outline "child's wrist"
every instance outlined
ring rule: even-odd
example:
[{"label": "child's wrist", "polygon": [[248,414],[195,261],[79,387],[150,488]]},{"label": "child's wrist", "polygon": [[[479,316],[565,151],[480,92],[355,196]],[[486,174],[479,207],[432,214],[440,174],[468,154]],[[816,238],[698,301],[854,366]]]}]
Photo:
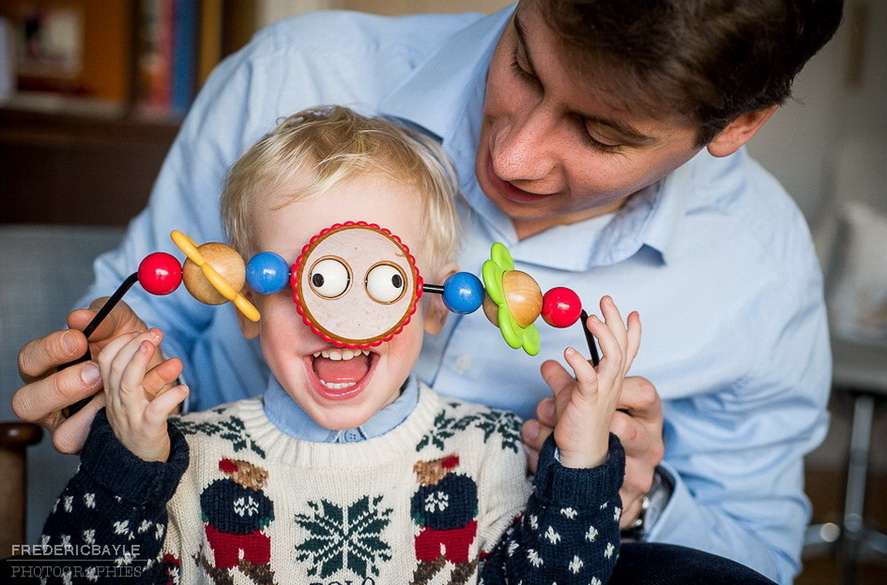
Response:
[{"label": "child's wrist", "polygon": [[597,449],[578,451],[565,450],[558,448],[558,461],[563,467],[575,469],[589,469],[598,467],[606,461],[608,452],[605,446],[603,449]]}]

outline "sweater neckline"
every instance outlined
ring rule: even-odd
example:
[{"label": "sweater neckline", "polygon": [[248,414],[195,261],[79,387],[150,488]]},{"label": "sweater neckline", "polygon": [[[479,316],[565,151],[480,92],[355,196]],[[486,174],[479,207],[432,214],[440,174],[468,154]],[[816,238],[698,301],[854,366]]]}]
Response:
[{"label": "sweater neckline", "polygon": [[301,467],[326,467],[343,465],[356,468],[377,466],[381,461],[401,458],[407,453],[415,453],[419,441],[432,428],[435,415],[440,409],[440,398],[430,387],[420,383],[418,404],[403,422],[384,434],[358,442],[346,443],[317,442],[293,437],[281,431],[266,415],[261,396],[237,402],[238,414],[252,439],[265,453],[267,458],[292,462],[298,461]]}]

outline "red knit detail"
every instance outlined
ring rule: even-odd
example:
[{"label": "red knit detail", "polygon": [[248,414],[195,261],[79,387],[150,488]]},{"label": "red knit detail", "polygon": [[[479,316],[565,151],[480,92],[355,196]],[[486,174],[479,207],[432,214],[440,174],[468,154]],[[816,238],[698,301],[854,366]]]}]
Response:
[{"label": "red knit detail", "polygon": [[205,525],[207,539],[214,554],[215,567],[227,569],[237,567],[239,563],[240,551],[243,551],[243,559],[253,564],[264,564],[270,562],[271,538],[260,531],[255,531],[251,533],[240,535],[220,532],[210,525]]},{"label": "red knit detail", "polygon": [[219,470],[227,474],[230,474],[236,472],[238,468],[237,464],[228,458],[224,458],[219,461]]},{"label": "red knit detail", "polygon": [[445,469],[452,469],[458,466],[460,462],[459,456],[454,454],[446,457],[441,461],[441,466]]},{"label": "red knit detail", "polygon": [[425,528],[415,538],[416,559],[420,561],[433,561],[443,555],[447,560],[454,563],[466,563],[469,559],[469,550],[477,531],[477,520],[472,520],[463,527],[450,530],[436,530]]}]

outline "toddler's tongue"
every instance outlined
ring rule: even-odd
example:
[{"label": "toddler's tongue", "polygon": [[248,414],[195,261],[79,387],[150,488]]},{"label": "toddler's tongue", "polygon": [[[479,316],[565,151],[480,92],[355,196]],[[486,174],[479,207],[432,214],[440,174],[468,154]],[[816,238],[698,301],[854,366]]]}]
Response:
[{"label": "toddler's tongue", "polygon": [[318,357],[314,359],[313,364],[314,370],[319,379],[327,383],[338,384],[356,384],[366,376],[370,368],[370,360],[369,356],[361,354],[347,360],[335,360],[323,357]]}]

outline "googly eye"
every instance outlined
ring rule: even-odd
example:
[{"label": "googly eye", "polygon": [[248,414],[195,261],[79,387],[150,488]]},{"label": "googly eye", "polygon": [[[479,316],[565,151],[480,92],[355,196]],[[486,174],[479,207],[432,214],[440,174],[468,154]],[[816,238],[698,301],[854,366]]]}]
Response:
[{"label": "googly eye", "polygon": [[341,296],[348,288],[350,284],[350,275],[347,266],[340,260],[333,258],[324,258],[317,262],[312,268],[309,276],[309,280],[311,287],[316,293],[325,298],[331,299]]},{"label": "googly eye", "polygon": [[406,286],[406,280],[401,269],[393,265],[383,263],[372,267],[367,274],[366,279],[366,286],[367,292],[371,298],[380,303],[392,303],[398,300],[403,296]]}]

